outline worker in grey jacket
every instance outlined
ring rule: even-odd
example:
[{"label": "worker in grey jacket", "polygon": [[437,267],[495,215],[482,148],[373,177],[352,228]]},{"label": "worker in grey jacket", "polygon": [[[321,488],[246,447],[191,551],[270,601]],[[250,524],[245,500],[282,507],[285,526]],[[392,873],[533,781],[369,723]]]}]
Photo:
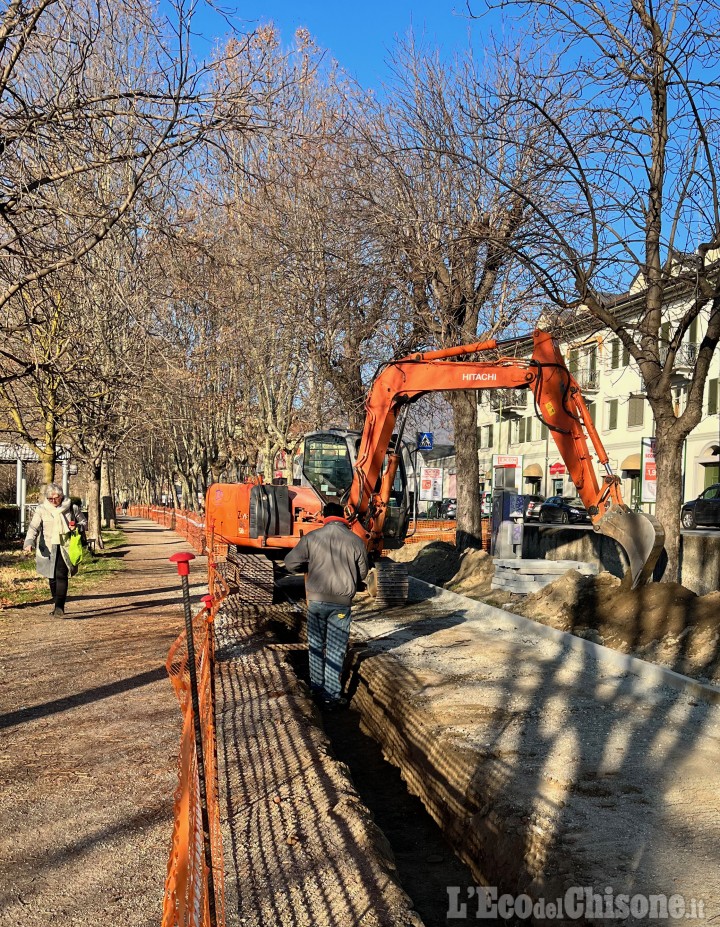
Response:
[{"label": "worker in grey jacket", "polygon": [[24,552],[30,554],[36,544],[36,568],[39,574],[49,580],[50,593],[53,599],[51,616],[64,618],[69,576],[74,575],[78,568],[70,562],[67,544],[69,533],[76,528],[84,533],[87,524],[86,519],[78,507],[65,498],[61,486],[51,483],[43,488],[44,501],[37,508],[30,523],[23,545]]},{"label": "worker in grey jacket", "polygon": [[368,573],[369,563],[366,548],[362,540],[352,532],[340,504],[328,503],[323,508],[324,526],[304,535],[284,560],[285,567],[292,573],[306,573],[306,594],[308,602],[308,644],[311,687],[331,709],[346,704],[341,697],[341,678],[349,637],[352,599]]}]

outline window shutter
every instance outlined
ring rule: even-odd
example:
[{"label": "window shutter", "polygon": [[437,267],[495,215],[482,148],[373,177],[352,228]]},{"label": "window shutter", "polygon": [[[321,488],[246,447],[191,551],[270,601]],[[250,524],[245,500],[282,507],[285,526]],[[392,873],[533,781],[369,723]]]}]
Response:
[{"label": "window shutter", "polygon": [[643,424],[644,416],[644,399],[640,397],[631,397],[629,402],[628,413],[628,426],[639,426]]},{"label": "window shutter", "polygon": [[575,348],[570,350],[568,367],[569,371],[574,378],[578,374],[578,349]]},{"label": "window shutter", "polygon": [[626,346],[623,345],[622,350],[622,367],[628,367],[630,360],[630,355],[629,351]]},{"label": "window shutter", "polygon": [[617,339],[613,339],[611,346],[611,369],[617,369],[620,364],[620,341]]},{"label": "window shutter", "polygon": [[608,403],[608,430],[616,430],[617,426],[618,400],[614,399]]},{"label": "window shutter", "polygon": [[714,378],[708,381],[708,407],[707,409],[708,415],[713,415],[718,413],[719,397],[719,378]]},{"label": "window shutter", "polygon": [[697,344],[698,320],[696,316],[692,321],[689,328],[689,343],[694,345]]}]

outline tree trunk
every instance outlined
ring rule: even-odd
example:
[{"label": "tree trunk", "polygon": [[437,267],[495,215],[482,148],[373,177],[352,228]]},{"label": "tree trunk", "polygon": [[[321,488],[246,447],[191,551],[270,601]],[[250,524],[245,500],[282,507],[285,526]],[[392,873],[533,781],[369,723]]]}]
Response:
[{"label": "tree trunk", "polygon": [[108,485],[109,495],[111,502],[111,516],[109,522],[109,527],[114,530],[117,526],[116,518],[117,516],[117,506],[121,500],[118,499],[116,492],[116,480],[114,460],[108,456]]},{"label": "tree trunk", "polygon": [[114,529],[115,525],[115,507],[110,479],[109,464],[107,455],[105,452],[102,456],[101,468],[100,491],[100,502],[101,522],[103,528],[110,529]]},{"label": "tree trunk", "polygon": [[103,545],[101,532],[100,505],[101,463],[99,458],[88,464],[88,523],[87,534],[88,540],[93,541],[97,549],[102,549]]},{"label": "tree trunk", "polygon": [[54,413],[48,412],[45,418],[44,427],[44,451],[40,456],[43,469],[43,480],[45,484],[53,483],[55,479],[55,474],[57,454],[56,446],[57,436],[57,430]]},{"label": "tree trunk", "polygon": [[272,482],[273,477],[274,457],[272,454],[273,444],[269,438],[265,440],[263,448],[263,474],[265,482],[269,483]]},{"label": "tree trunk", "polygon": [[450,402],[453,409],[455,437],[457,494],[457,522],[456,545],[459,550],[481,546],[481,518],[479,488],[479,469],[477,439],[477,412],[476,391],[456,391],[450,394]]},{"label": "tree trunk", "polygon": [[665,551],[667,555],[667,562],[661,578],[666,582],[680,582],[680,560],[679,547],[680,543],[679,518],[682,502],[682,469],[683,441],[661,436],[660,428],[656,445],[657,497],[655,515],[665,530]]}]

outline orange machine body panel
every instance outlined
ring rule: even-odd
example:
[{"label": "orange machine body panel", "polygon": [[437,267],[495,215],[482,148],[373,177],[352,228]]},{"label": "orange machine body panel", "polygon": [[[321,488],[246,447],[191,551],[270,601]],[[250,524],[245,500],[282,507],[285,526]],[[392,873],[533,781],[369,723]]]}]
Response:
[{"label": "orange machine body panel", "polygon": [[[240,548],[261,550],[270,556],[273,550],[288,550],[295,546],[303,535],[322,526],[322,502],[311,487],[295,486],[288,487],[291,511],[291,534],[251,537],[250,511],[251,507],[251,493],[254,487],[262,484],[261,480],[251,480],[241,483],[211,484],[206,495],[206,515],[205,519],[208,550],[213,542],[235,545]],[[358,522],[351,527],[363,540],[367,540],[368,533]]]}]

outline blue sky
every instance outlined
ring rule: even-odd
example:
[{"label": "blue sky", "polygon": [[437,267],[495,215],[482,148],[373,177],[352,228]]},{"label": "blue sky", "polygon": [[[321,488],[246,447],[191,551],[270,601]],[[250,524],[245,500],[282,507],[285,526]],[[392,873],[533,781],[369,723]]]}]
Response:
[{"label": "blue sky", "polygon": [[[233,22],[243,31],[250,31],[258,24],[272,20],[280,31],[282,43],[289,44],[297,27],[306,27],[321,47],[364,86],[376,88],[388,74],[386,63],[396,36],[405,36],[410,28],[432,46],[439,46],[445,56],[466,47],[470,30],[476,42],[487,22],[470,24],[464,0],[358,0],[331,2],[304,0],[267,0],[263,2],[249,0],[234,7]],[[222,18],[207,7],[199,6],[194,27],[203,37],[196,40],[196,52],[203,57],[228,28]],[[476,1],[474,5],[478,12],[482,2]]]}]

